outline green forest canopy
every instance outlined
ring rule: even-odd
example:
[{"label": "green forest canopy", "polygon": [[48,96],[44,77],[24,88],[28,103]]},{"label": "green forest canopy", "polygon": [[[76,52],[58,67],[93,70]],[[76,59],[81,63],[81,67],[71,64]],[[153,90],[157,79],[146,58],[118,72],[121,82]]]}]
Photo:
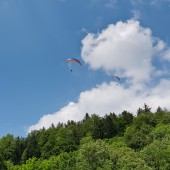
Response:
[{"label": "green forest canopy", "polygon": [[158,107],[156,111],[152,112],[150,107],[144,104],[143,108],[139,108],[135,116],[127,111],[123,111],[121,114],[117,115],[114,113],[109,113],[102,117],[95,114],[90,115],[86,112],[84,119],[78,122],[70,120],[66,124],[60,123],[57,125],[52,124],[50,128],[48,129],[35,130],[28,134],[26,138],[20,137],[15,137],[10,134],[8,134],[0,139],[0,170],[58,170],[115,170],[124,169],[128,170],[135,169],[143,170],[159,169],[166,170],[170,169],[170,113],[168,110]]}]

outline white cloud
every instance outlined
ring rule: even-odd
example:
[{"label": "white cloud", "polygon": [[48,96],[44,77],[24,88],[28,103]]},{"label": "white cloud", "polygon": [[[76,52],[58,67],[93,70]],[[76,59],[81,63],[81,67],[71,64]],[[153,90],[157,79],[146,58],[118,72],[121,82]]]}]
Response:
[{"label": "white cloud", "polygon": [[164,41],[160,40],[159,41],[156,37],[155,41],[157,42],[154,48],[155,52],[154,53],[158,55],[160,57],[162,57],[162,59],[170,61],[170,47],[168,47],[168,46]]},{"label": "white cloud", "polygon": [[79,108],[79,104],[73,103],[75,102],[71,102],[66,106],[64,107],[59,111],[52,114],[48,114],[43,116],[39,121],[37,124],[33,125],[28,128],[28,132],[29,132],[34,129],[40,129],[44,127],[46,128],[50,127],[52,123],[54,124],[58,124],[60,122],[66,123],[67,121],[72,119],[75,120],[80,120],[82,118],[82,114],[79,114],[80,109]]},{"label": "white cloud", "polygon": [[90,33],[82,40],[82,50],[81,54],[84,61],[90,68],[95,70],[100,69],[108,73],[112,73],[119,74],[121,78],[126,78],[117,86],[116,82],[103,83],[89,90],[80,93],[79,97],[77,102],[71,102],[60,110],[52,114],[44,115],[36,124],[29,127],[28,132],[35,129],[47,128],[51,126],[52,122],[55,125],[60,122],[66,123],[69,120],[73,120],[77,121],[82,119],[86,112],[90,114],[96,113],[102,116],[107,113],[114,112],[118,114],[125,110],[135,113],[138,108],[143,106],[144,102],[154,109],[155,109],[159,106],[170,109],[170,80],[161,79],[161,77],[167,70],[164,71],[160,70],[159,66],[152,63],[158,56],[160,61],[161,60],[169,59],[170,50],[165,43],[157,38],[153,37],[150,29],[142,27],[138,21],[132,20],[125,22],[119,22],[110,25],[100,33],[97,35]]},{"label": "white cloud", "polygon": [[125,88],[117,85],[113,82],[108,84],[104,83],[88,91],[83,92],[80,94],[78,102],[76,103],[71,102],[66,106],[56,113],[45,115],[40,119],[38,123],[29,127],[28,132],[35,129],[48,128],[50,127],[52,123],[56,125],[60,122],[66,123],[69,120],[73,120],[77,121],[82,119],[85,115],[85,113],[93,114],[94,113],[98,114],[103,117],[106,113],[114,112],[118,114],[125,110],[133,112],[135,114],[138,108],[143,106],[144,103],[147,103],[154,111],[158,106],[165,107],[170,110],[170,103],[169,105],[170,97],[170,81],[162,80],[156,87],[151,90],[139,84],[134,85],[129,88]]},{"label": "white cloud", "polygon": [[121,74],[125,77],[131,77],[135,81],[143,81],[149,79],[153,69],[151,62],[152,56],[154,52],[154,48],[152,39],[151,30],[148,28],[144,28],[140,26],[138,21],[130,20],[126,22],[119,22],[115,24],[110,25],[98,35],[90,34],[87,35],[82,42],[83,46],[81,55],[85,63],[89,64],[92,69],[97,69],[101,68],[107,72],[115,72]]},{"label": "white cloud", "polygon": [[168,60],[169,62],[170,60],[170,48],[169,48],[165,51],[164,55],[164,59]]},{"label": "white cloud", "polygon": [[158,40],[156,37],[155,42],[157,42],[155,46],[155,53],[158,53],[165,50],[166,46],[165,42],[161,41],[163,40]]}]

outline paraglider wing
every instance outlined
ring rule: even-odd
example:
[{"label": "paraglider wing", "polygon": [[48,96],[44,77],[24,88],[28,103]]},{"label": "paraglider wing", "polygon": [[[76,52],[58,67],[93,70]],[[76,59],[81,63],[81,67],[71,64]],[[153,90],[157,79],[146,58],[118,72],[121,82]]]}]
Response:
[{"label": "paraglider wing", "polygon": [[[113,76],[111,77],[119,81],[120,82],[120,78],[117,76]],[[119,83],[117,83],[117,85],[118,87]]]},{"label": "paraglider wing", "polygon": [[73,58],[69,58],[68,60],[67,58],[67,62],[76,62],[82,66],[82,63],[77,59]]},{"label": "paraglider wing", "polygon": [[120,81],[120,78],[117,76],[113,76],[113,78],[115,78]]}]

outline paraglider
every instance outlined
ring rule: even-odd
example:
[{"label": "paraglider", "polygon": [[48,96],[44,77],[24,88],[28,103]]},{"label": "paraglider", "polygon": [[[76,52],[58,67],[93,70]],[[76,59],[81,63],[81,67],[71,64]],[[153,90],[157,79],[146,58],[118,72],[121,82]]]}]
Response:
[{"label": "paraglider", "polygon": [[116,78],[119,82],[120,80],[121,79],[117,76],[113,76],[111,77]]},{"label": "paraglider", "polygon": [[[68,58],[70,59],[65,60],[70,63],[70,62],[74,62],[80,64],[78,65],[82,66],[82,64],[78,59],[72,58]],[[71,72],[74,70],[70,69]]]},{"label": "paraglider", "polygon": [[[113,76],[111,77],[119,81],[120,83],[120,78],[117,76]],[[117,87],[119,85],[117,82]]]},{"label": "paraglider", "polygon": [[67,62],[76,62],[82,66],[82,63],[77,59],[73,58],[69,58],[68,60],[67,58]]}]

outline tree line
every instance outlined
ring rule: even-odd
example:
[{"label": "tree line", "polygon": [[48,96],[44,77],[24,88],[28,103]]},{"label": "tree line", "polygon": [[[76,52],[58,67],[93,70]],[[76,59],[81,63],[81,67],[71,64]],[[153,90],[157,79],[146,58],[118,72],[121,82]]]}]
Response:
[{"label": "tree line", "polygon": [[83,120],[76,122],[70,119],[66,124],[60,123],[56,125],[52,124],[50,128],[47,129],[43,128],[40,130],[35,130],[28,134],[26,138],[20,137],[15,137],[10,134],[8,134],[0,139],[0,169],[5,170],[9,169],[10,170],[56,170],[56,169],[63,170],[98,170],[135,169],[161,169],[166,170],[170,169],[170,112],[164,108],[158,107],[156,111],[152,112],[150,107],[145,104],[143,107],[138,109],[136,115],[124,110],[121,114],[117,115],[113,113],[106,114],[102,117],[96,114],[90,115],[86,113]]}]

